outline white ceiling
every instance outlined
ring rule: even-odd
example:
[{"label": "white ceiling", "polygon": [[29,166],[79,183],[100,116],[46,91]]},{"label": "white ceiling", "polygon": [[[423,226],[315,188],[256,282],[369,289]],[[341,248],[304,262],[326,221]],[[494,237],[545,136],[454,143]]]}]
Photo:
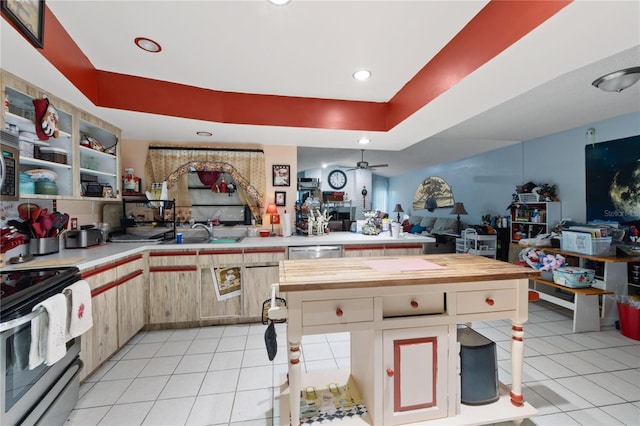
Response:
[{"label": "white ceiling", "polygon": [[[286,7],[271,6],[264,0],[240,1],[77,1],[47,0],[47,5],[96,69],[224,91],[304,97],[387,102],[486,5],[486,1],[328,1],[294,0]],[[454,160],[640,110],[640,83],[620,93],[605,93],[590,86],[595,78],[615,70],[640,65],[640,1],[594,1],[578,0],[564,9],[388,132],[374,132],[215,123],[98,107],[90,102],[2,19],[1,67],[122,128],[123,139],[203,143],[194,133],[203,129],[213,132],[212,143],[242,143],[298,146],[298,171],[318,167],[323,164],[351,166],[362,158],[357,138],[365,136],[373,141],[366,147],[365,160],[372,164],[389,163],[391,167],[375,170],[376,175],[393,176],[431,165]],[[163,49],[160,54],[148,54],[134,47],[133,38],[143,36],[159,41]],[[373,77],[364,83],[351,79],[351,73],[362,66],[373,71]]]}]

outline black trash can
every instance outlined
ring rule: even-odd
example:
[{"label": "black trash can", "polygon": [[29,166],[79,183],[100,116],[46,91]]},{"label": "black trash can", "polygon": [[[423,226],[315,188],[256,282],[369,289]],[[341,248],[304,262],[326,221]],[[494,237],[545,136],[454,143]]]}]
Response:
[{"label": "black trash can", "polygon": [[488,404],[497,401],[499,397],[498,384],[498,372],[496,346],[494,342],[470,328],[459,325],[457,332],[457,339],[460,344],[461,403],[468,405],[479,405]]}]

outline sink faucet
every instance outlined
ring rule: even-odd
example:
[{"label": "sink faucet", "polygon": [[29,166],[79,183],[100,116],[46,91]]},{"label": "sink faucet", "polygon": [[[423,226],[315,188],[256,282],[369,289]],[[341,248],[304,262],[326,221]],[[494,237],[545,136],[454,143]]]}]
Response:
[{"label": "sink faucet", "polygon": [[192,229],[197,228],[202,228],[206,230],[208,234],[210,240],[214,240],[214,230],[213,225],[210,220],[206,225],[202,223],[197,223],[192,225],[191,227]]}]

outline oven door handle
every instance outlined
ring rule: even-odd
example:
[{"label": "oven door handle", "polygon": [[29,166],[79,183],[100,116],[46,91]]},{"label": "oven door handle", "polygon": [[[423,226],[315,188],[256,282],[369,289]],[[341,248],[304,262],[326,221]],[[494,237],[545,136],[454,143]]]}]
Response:
[{"label": "oven door handle", "polygon": [[28,314],[18,318],[0,323],[0,332],[4,332],[20,326],[29,322],[33,319],[45,312],[45,308],[41,306],[34,311]]}]

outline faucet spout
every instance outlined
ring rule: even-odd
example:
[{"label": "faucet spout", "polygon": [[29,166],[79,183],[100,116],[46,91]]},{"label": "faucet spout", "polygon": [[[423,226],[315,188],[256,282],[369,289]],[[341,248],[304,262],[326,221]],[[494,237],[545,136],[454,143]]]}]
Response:
[{"label": "faucet spout", "polygon": [[191,229],[200,228],[202,228],[206,230],[208,234],[210,240],[214,240],[214,234],[213,225],[211,224],[207,224],[207,225],[200,223],[196,223],[191,226]]}]

